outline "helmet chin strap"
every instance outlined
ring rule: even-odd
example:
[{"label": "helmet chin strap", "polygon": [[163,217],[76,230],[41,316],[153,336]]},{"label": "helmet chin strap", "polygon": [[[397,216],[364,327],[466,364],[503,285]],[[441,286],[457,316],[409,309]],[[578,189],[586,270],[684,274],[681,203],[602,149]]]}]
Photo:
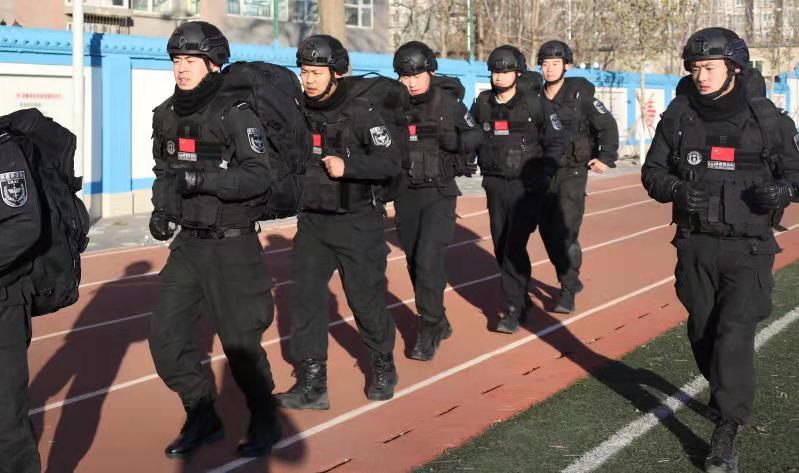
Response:
[{"label": "helmet chin strap", "polygon": [[546,81],[547,84],[551,84],[556,83],[560,81],[564,78],[566,69],[566,65],[564,61],[563,68],[563,69],[561,73],[557,79],[553,81]]},{"label": "helmet chin strap", "polygon": [[331,75],[331,79],[330,79],[326,88],[322,93],[317,96],[311,97],[306,94],[306,99],[312,102],[322,101],[328,94],[337,81],[334,71],[330,68]]},{"label": "helmet chin strap", "polygon": [[495,93],[500,94],[506,92],[512,88],[517,84],[519,76],[518,71],[513,72],[517,72],[512,83],[510,85],[503,87],[497,86],[492,83],[492,88]]},{"label": "helmet chin strap", "polygon": [[735,75],[733,67],[728,66],[727,71],[727,77],[724,83],[719,90],[710,94],[705,95],[705,97],[711,100],[716,100],[722,96],[727,90],[730,86]]}]

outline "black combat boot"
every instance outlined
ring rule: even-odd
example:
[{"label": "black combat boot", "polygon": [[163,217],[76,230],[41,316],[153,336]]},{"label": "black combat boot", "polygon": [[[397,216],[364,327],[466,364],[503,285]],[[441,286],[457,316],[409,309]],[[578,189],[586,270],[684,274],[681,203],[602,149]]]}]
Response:
[{"label": "black combat boot", "polygon": [[306,359],[300,363],[297,373],[297,381],[293,387],[285,393],[277,394],[274,399],[278,405],[285,408],[296,409],[305,409],[324,410],[329,409],[329,402],[327,390],[327,383],[326,362],[313,359]]},{"label": "black combat boot", "polygon": [[496,328],[497,332],[510,334],[514,333],[518,330],[520,323],[526,321],[526,310],[520,310],[516,307],[512,305],[507,305],[501,316]]},{"label": "black combat boot", "polygon": [[729,419],[719,421],[711,437],[710,451],[705,460],[705,471],[708,473],[738,473],[738,458],[735,449],[735,438],[742,428],[735,420]]},{"label": "black combat boot", "polygon": [[560,291],[558,299],[556,304],[552,311],[557,313],[561,313],[568,314],[574,312],[575,308],[575,292],[569,289],[564,287]]},{"label": "black combat boot", "polygon": [[452,329],[447,319],[444,318],[439,321],[430,321],[422,319],[420,325],[416,343],[411,353],[410,358],[417,360],[424,361],[432,360],[441,341],[450,337],[452,333]]},{"label": "black combat boot", "polygon": [[260,409],[256,409],[252,412],[245,441],[238,445],[237,450],[241,457],[257,457],[264,456],[270,453],[273,447],[282,438],[282,430],[280,422],[276,415],[273,405],[269,401],[269,404]]},{"label": "black combat boot", "polygon": [[196,448],[204,444],[209,444],[222,439],[224,435],[222,423],[214,408],[214,400],[206,399],[194,403],[190,406],[185,406],[187,417],[178,437],[166,447],[165,454],[168,458],[179,459],[187,458]]},{"label": "black combat boot", "polygon": [[391,353],[383,355],[383,354],[370,353],[372,365],[372,371],[371,382],[367,389],[367,398],[371,400],[386,400],[391,399],[394,395],[394,388],[397,384],[398,380],[398,376],[395,368],[393,354]]}]

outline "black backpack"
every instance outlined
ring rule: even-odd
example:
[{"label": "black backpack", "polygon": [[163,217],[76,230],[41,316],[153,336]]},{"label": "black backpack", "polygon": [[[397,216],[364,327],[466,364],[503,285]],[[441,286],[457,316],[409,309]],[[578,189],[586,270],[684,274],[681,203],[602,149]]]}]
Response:
[{"label": "black backpack", "polygon": [[544,87],[544,80],[542,75],[536,71],[523,71],[517,81],[517,88],[523,91],[526,95],[535,96],[540,95]]},{"label": "black backpack", "polygon": [[[409,135],[408,126],[409,122],[408,113],[410,105],[410,99],[406,87],[396,80],[374,73],[370,73],[362,76],[354,76],[346,78],[351,89],[353,97],[362,97],[367,99],[380,114],[386,124],[392,139],[392,149],[401,155],[403,164],[409,159],[408,148]],[[400,192],[403,182],[402,175],[388,180],[382,185],[378,196],[381,202],[385,203],[393,201]]]},{"label": "black backpack", "polygon": [[303,106],[303,92],[298,78],[292,71],[285,67],[263,62],[235,62],[223,69],[224,81],[219,93],[228,95],[235,100],[245,100],[253,109],[262,123],[267,138],[274,152],[269,154],[274,175],[261,220],[279,219],[296,215],[300,210],[302,195],[302,175],[306,172],[307,164],[312,148],[312,136],[307,126]]},{"label": "black backpack", "polygon": [[30,252],[33,265],[31,277],[35,290],[32,302],[32,316],[48,314],[73,304],[78,300],[81,275],[81,254],[88,244],[89,216],[84,203],[74,194],[82,188],[82,177],[74,176],[74,155],[76,147],[76,137],[68,130],[51,119],[42,115],[37,109],[24,109],[0,118],[0,127],[5,126],[7,130],[19,139],[29,142],[30,146],[24,146],[19,149],[26,150],[26,158],[40,197],[42,225],[41,236]]}]

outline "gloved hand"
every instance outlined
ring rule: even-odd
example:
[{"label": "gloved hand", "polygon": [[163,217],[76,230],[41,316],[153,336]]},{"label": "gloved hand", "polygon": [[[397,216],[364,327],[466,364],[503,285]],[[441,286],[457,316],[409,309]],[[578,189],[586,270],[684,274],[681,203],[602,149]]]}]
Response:
[{"label": "gloved hand", "polygon": [[172,224],[162,212],[154,211],[151,216],[149,224],[149,229],[152,236],[159,241],[165,241],[170,239],[174,235],[176,227]]},{"label": "gloved hand", "polygon": [[478,172],[478,165],[476,161],[469,160],[461,158],[456,158],[456,176],[471,177]]},{"label": "gloved hand", "polygon": [[448,130],[440,129],[438,137],[439,145],[443,150],[451,152],[456,152],[459,146],[459,142],[457,130],[453,128]]},{"label": "gloved hand", "polygon": [[765,210],[779,210],[788,206],[792,201],[796,194],[796,190],[791,182],[783,179],[764,184],[761,184],[754,187],[754,195],[756,204]]},{"label": "gloved hand", "polygon": [[706,190],[697,187],[689,182],[681,181],[677,181],[672,189],[672,199],[676,207],[681,210],[689,212],[699,212],[708,208],[709,200],[709,196]]},{"label": "gloved hand", "polygon": [[177,192],[183,195],[189,195],[201,192],[205,176],[205,169],[179,169],[175,170],[176,188]]}]

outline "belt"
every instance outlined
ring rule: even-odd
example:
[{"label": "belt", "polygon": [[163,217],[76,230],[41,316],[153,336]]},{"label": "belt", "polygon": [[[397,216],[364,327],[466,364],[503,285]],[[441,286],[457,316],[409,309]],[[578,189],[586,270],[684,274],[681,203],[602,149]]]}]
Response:
[{"label": "belt", "polygon": [[182,229],[181,233],[190,238],[201,239],[219,239],[236,237],[254,233],[256,233],[255,225],[249,226],[251,227],[230,229],[222,231],[223,230],[205,229]]}]

